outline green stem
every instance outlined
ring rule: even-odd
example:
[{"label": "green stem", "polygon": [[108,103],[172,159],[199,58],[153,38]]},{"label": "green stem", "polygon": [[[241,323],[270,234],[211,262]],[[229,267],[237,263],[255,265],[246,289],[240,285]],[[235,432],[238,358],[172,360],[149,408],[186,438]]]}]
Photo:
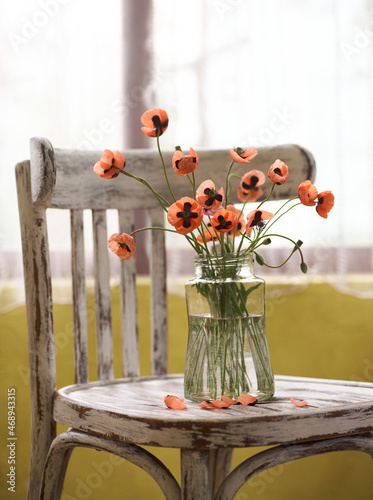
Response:
[{"label": "green stem", "polygon": [[167,184],[169,191],[175,202],[177,201],[175,197],[169,182],[168,178],[165,164],[163,156],[161,150],[160,145],[159,136],[157,133],[157,144],[158,150],[161,160],[163,166],[164,174]]},{"label": "green stem", "polygon": [[224,204],[224,208],[226,208],[227,204],[227,200],[230,193],[231,185],[230,187],[230,182],[229,178],[231,170],[235,162],[233,160],[230,165],[226,178],[225,197]]},{"label": "green stem", "polygon": [[123,169],[118,169],[119,172],[143,184],[149,189],[150,189],[158,201],[161,205],[163,209],[167,212],[167,207],[170,205],[168,201],[161,195],[156,191],[154,189],[146,180],[127,171]]}]

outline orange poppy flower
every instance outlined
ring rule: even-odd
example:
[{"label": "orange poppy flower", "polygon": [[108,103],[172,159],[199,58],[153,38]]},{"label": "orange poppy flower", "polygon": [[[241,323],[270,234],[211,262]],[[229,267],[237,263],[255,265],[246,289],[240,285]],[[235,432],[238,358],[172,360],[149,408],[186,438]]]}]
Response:
[{"label": "orange poppy flower", "polygon": [[298,407],[302,407],[308,405],[308,402],[307,402],[303,400],[298,401],[296,400],[292,397],[290,397],[291,402],[296,406]]},{"label": "orange poppy flower", "polygon": [[217,193],[216,191],[214,182],[211,180],[205,180],[198,188],[196,194],[196,199],[200,206],[207,210],[212,212],[210,214],[214,213],[219,210],[222,205],[224,198],[224,191],[222,187]]},{"label": "orange poppy flower", "polygon": [[168,395],[164,397],[164,401],[167,407],[173,409],[178,410],[182,410],[187,408],[187,406],[183,403],[184,399],[181,399],[176,396],[172,395]]},{"label": "orange poppy flower", "polygon": [[279,185],[280,184],[284,184],[288,178],[289,174],[288,171],[288,167],[285,163],[278,159],[270,166],[268,176],[272,182]]},{"label": "orange poppy flower", "polygon": [[145,112],[141,117],[141,121],[144,126],[141,129],[147,137],[158,137],[162,135],[166,130],[168,126],[169,122],[168,114],[164,109],[155,108]]},{"label": "orange poppy flower", "polygon": [[252,229],[256,226],[261,227],[263,226],[262,221],[270,219],[274,217],[275,216],[271,213],[266,211],[258,210],[254,210],[249,213],[247,217],[248,221],[246,225],[246,232],[249,237],[251,236]]},{"label": "orange poppy flower", "polygon": [[223,395],[222,398],[222,400],[226,403],[230,405],[237,405],[238,403],[238,405],[242,404],[238,401],[236,401],[232,399],[227,396]]},{"label": "orange poppy flower", "polygon": [[125,160],[122,154],[118,151],[113,151],[106,149],[102,155],[100,160],[94,166],[94,172],[98,175],[103,178],[110,179],[116,178],[119,174],[119,169],[123,169],[125,166]]},{"label": "orange poppy flower", "polygon": [[199,161],[199,157],[191,147],[188,155],[184,155],[182,151],[176,150],[173,156],[172,162],[173,168],[176,173],[181,176],[185,176],[187,174],[191,173],[195,170],[198,165]]},{"label": "orange poppy flower", "polygon": [[265,174],[262,172],[257,170],[253,170],[248,172],[242,177],[239,189],[238,188],[237,195],[241,202],[256,201],[263,193],[262,189],[258,187],[265,183]]},{"label": "orange poppy flower", "polygon": [[195,200],[189,197],[184,197],[171,205],[168,210],[167,217],[168,222],[173,226],[174,226],[177,232],[184,235],[191,232],[201,224],[203,216],[202,208]]},{"label": "orange poppy flower", "polygon": [[236,226],[229,231],[229,236],[231,237],[240,236],[242,231],[246,224],[244,215],[241,209],[239,209],[233,205],[227,205],[227,210],[234,213],[237,217],[238,222],[237,222]]},{"label": "orange poppy flower", "polygon": [[109,237],[108,242],[108,246],[110,250],[123,260],[128,260],[134,255],[136,248],[136,243],[134,239],[129,235],[125,233],[114,233]]},{"label": "orange poppy flower", "polygon": [[255,201],[263,195],[263,192],[261,188],[256,188],[256,190],[246,191],[240,187],[239,187],[237,191],[237,196],[240,201],[244,203],[247,202],[253,202]]},{"label": "orange poppy flower", "polygon": [[243,148],[238,147],[234,149],[229,149],[229,152],[232,158],[235,162],[244,163],[249,163],[258,153],[258,151],[254,148],[250,148],[246,150],[241,149]]},{"label": "orange poppy flower", "polygon": [[221,208],[221,210],[214,215],[211,219],[211,224],[216,231],[220,233],[228,232],[234,229],[237,225],[238,221],[238,217],[234,212]]},{"label": "orange poppy flower", "polygon": [[246,393],[242,394],[238,397],[238,400],[241,404],[246,406],[251,405],[255,405],[257,402],[257,398],[249,394],[244,394]]},{"label": "orange poppy flower", "polygon": [[333,207],[335,198],[331,191],[324,191],[318,194],[318,200],[316,208],[317,213],[322,217],[326,219],[328,216],[328,214]]},{"label": "orange poppy flower", "polygon": [[[214,240],[218,240],[219,238],[215,230],[211,225],[210,223],[206,225],[208,226],[205,230],[204,228],[204,233],[205,241],[208,242]],[[200,243],[204,243],[204,241],[201,234],[198,234],[197,237],[197,241]]]},{"label": "orange poppy flower", "polygon": [[298,190],[298,195],[301,202],[303,204],[306,206],[312,206],[317,205],[315,201],[318,195],[316,187],[308,180],[306,180],[299,185]]}]

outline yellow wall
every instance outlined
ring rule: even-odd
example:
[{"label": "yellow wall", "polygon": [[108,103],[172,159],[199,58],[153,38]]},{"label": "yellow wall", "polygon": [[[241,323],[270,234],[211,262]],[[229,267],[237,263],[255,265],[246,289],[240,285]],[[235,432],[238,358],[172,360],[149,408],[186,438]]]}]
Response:
[{"label": "yellow wall", "polygon": [[[267,315],[267,330],[273,368],[276,374],[331,378],[373,382],[373,300],[363,300],[339,293],[327,284],[313,284],[301,292],[288,295],[278,287],[279,295],[274,295],[274,286],[268,286]],[[26,494],[30,445],[27,345],[25,310],[21,307],[0,316],[0,353],[1,357],[0,398],[1,403],[0,420],[0,472],[1,498],[24,499]],[[373,486],[372,461],[368,456],[354,452],[343,452],[305,459],[261,473],[237,493],[236,500],[262,499],[291,500],[296,498],[326,500],[337,498],[341,500],[367,500],[373,498]],[[69,467],[62,500],[109,498],[113,500],[162,499],[162,494],[152,479],[136,467],[108,454],[79,449],[74,451]],[[185,299],[169,294],[169,371],[176,374],[183,371],[187,339]],[[55,323],[58,379],[58,386],[73,383],[71,305],[55,305]],[[6,444],[6,396],[8,387],[17,387],[17,434],[16,494],[7,492],[5,483],[8,470]],[[149,348],[150,344],[149,324],[146,314],[149,303],[149,287],[139,285],[140,347],[145,354],[141,360],[142,374],[150,374]],[[166,463],[175,476],[180,478],[178,451],[148,448]],[[88,316],[90,320],[90,353],[95,354],[93,298],[88,300]],[[119,293],[113,290],[113,305],[114,330],[118,332]],[[233,461],[235,465],[260,449],[251,450],[243,449],[235,452]],[[115,359],[116,376],[121,376],[119,359]],[[115,335],[116,352],[120,351],[119,334]],[[95,367],[93,363],[90,368],[93,379]]]}]

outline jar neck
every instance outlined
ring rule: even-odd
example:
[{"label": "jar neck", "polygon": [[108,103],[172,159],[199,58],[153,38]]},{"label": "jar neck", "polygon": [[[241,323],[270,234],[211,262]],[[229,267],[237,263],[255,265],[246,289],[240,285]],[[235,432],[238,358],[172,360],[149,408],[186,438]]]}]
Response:
[{"label": "jar neck", "polygon": [[217,257],[203,255],[205,256],[197,255],[195,258],[195,270],[197,278],[209,278],[220,279],[233,278],[240,274],[241,270],[245,270],[245,273],[253,275],[254,274],[253,267],[253,254],[251,253],[243,255],[239,255],[231,253],[227,253]]}]

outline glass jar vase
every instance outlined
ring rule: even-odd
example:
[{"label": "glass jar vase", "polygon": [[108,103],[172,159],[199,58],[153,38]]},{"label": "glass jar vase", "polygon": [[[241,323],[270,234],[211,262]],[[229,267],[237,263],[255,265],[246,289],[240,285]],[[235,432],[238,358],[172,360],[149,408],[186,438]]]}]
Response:
[{"label": "glass jar vase", "polygon": [[197,256],[195,260],[196,277],[186,283],[186,295],[189,331],[184,382],[184,393],[186,398],[198,402],[219,399],[224,395],[236,400],[241,393],[249,393],[262,401],[270,399],[274,393],[274,381],[267,342],[265,324],[265,281],[253,273],[253,254],[239,255],[227,254],[218,257]]}]

